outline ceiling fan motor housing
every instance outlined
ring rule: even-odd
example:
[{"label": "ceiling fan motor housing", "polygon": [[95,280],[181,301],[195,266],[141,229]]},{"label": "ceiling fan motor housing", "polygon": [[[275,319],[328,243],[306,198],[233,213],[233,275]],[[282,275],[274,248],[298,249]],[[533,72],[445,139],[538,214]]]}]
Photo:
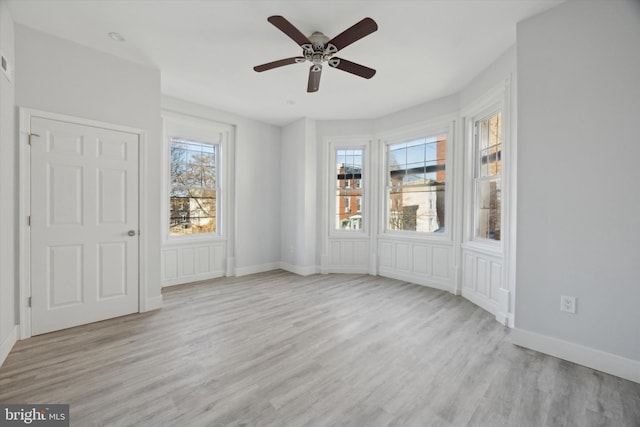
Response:
[{"label": "ceiling fan motor housing", "polygon": [[316,31],[309,36],[308,38],[311,44],[302,44],[304,58],[308,61],[314,64],[311,70],[313,72],[320,72],[322,63],[328,61],[330,65],[335,67],[339,62],[338,58],[332,61],[331,60],[332,55],[338,51],[331,43],[327,44],[330,39],[322,33]]}]

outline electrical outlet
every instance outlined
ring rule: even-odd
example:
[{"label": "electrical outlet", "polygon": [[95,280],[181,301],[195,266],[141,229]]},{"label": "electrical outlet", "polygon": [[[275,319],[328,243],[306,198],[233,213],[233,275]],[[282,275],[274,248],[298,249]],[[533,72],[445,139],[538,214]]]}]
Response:
[{"label": "electrical outlet", "polygon": [[13,82],[13,69],[12,65],[7,57],[4,53],[0,52],[0,68],[9,82]]},{"label": "electrical outlet", "polygon": [[560,310],[566,312],[575,314],[576,312],[576,298],[573,296],[567,296],[561,295],[561,299]]}]

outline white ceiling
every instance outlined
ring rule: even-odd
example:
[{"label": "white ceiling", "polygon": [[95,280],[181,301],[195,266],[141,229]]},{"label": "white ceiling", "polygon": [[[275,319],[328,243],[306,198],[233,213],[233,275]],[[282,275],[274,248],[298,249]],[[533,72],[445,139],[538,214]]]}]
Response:
[{"label": "white ceiling", "polygon": [[[9,0],[10,11],[16,22],[123,58],[152,66],[162,71],[162,93],[282,126],[300,117],[319,119],[352,119],[377,117],[457,92],[515,42],[515,23],[559,4],[563,0],[478,0],[348,1],[302,0],[296,1],[136,0]],[[253,72],[252,66],[280,59],[299,55],[302,49],[266,20],[270,15],[282,15],[306,35],[318,30],[331,38],[367,16],[373,18],[379,26],[378,31],[343,49],[338,56],[378,70],[370,81],[336,69],[324,68],[319,93],[306,93],[309,64],[296,64],[260,73]],[[116,42],[106,35],[113,31],[122,34],[127,42]]]}]

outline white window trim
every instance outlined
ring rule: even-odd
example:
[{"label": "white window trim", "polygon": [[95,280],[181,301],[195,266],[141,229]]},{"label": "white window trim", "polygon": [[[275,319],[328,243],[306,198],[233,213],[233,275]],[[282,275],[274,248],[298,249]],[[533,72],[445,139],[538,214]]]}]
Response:
[{"label": "white window trim", "polygon": [[[496,256],[504,256],[506,241],[509,237],[510,228],[508,220],[509,203],[511,203],[509,179],[510,169],[511,126],[510,101],[510,77],[477,101],[463,110],[461,115],[464,123],[464,150],[465,154],[464,169],[464,204],[463,238],[462,247],[482,252]],[[501,113],[502,151],[501,172],[499,176],[501,183],[501,241],[482,238],[476,235],[477,227],[476,221],[477,191],[478,178],[476,177],[477,159],[477,150],[475,138],[475,122],[489,117],[497,112]]]},{"label": "white window trim", "polygon": [[[167,245],[206,241],[227,240],[232,230],[231,222],[233,207],[232,203],[231,178],[235,172],[231,170],[233,163],[233,152],[232,148],[233,126],[203,119],[163,111],[162,115],[163,123],[163,174],[164,190],[161,196],[162,206],[162,244]],[[170,192],[171,180],[169,175],[170,159],[170,137],[180,137],[204,143],[210,143],[218,146],[216,163],[217,171],[216,193],[217,203],[216,232],[194,235],[171,236],[169,232]]]},{"label": "white window trim", "polygon": [[[427,123],[410,128],[389,133],[382,137],[380,146],[381,166],[379,181],[381,202],[380,228],[381,232],[379,237],[416,239],[415,240],[451,242],[454,234],[453,214],[454,172],[452,168],[454,161],[454,147],[456,123],[455,116],[446,116],[431,120]],[[387,196],[388,188],[387,182],[388,164],[388,147],[391,145],[427,137],[435,136],[443,133],[447,134],[445,171],[447,171],[447,177],[445,183],[445,231],[441,233],[435,232],[424,232],[401,230],[392,230],[388,229],[389,215],[389,201]]]},{"label": "white window trim", "polygon": [[[329,228],[328,233],[330,237],[338,237],[357,236],[364,237],[370,235],[371,220],[368,216],[370,212],[369,205],[370,191],[368,190],[370,181],[370,146],[369,141],[358,138],[351,140],[340,140],[329,143],[329,167],[327,185],[330,190],[328,208],[325,209],[329,216],[328,224]],[[360,180],[360,186],[354,189],[362,190],[362,209],[361,213],[363,220],[363,228],[354,230],[350,229],[338,229],[336,226],[336,197],[335,193],[336,189],[335,180],[336,180],[335,171],[336,166],[335,161],[335,155],[338,150],[352,150],[359,149],[363,150],[363,176]]]}]

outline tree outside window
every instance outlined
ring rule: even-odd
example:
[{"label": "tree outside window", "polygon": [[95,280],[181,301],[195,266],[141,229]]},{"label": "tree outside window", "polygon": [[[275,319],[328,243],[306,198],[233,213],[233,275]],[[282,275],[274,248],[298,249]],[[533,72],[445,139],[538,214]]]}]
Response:
[{"label": "tree outside window", "polygon": [[217,164],[218,145],[199,142],[173,136],[170,140],[170,171],[171,175],[170,192],[170,236],[217,233]]}]

